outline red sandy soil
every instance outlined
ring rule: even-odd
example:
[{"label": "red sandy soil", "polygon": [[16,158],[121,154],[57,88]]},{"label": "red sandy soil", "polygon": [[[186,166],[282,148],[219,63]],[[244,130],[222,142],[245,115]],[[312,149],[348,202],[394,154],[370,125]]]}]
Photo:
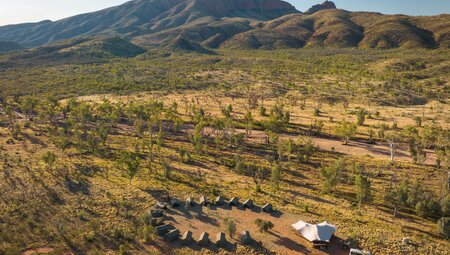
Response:
[{"label": "red sandy soil", "polygon": [[[208,232],[211,243],[207,248],[216,254],[220,249],[215,245],[216,235],[220,232],[225,232],[225,226],[224,219],[231,217],[235,220],[237,227],[236,237],[232,238],[227,236],[228,245],[225,250],[232,251],[236,249],[236,245],[239,241],[239,235],[245,230],[249,231],[256,245],[260,244],[269,250],[278,252],[280,254],[292,255],[304,254],[313,255],[326,254],[341,255],[348,254],[349,250],[342,250],[340,247],[340,241],[339,237],[333,237],[331,244],[326,251],[321,251],[313,248],[308,241],[297,234],[291,225],[295,223],[299,220],[310,220],[310,219],[289,213],[284,213],[276,211],[270,214],[261,211],[261,207],[257,206],[251,209],[246,209],[241,205],[237,207],[227,205],[219,206],[212,205],[208,206],[202,206],[197,204],[193,207],[189,207],[188,213],[184,206],[168,209],[166,223],[170,223],[181,231],[182,235],[187,230],[193,232],[194,242],[188,247],[194,251],[198,251],[202,249],[196,241],[202,232]],[[271,221],[276,226],[268,233],[263,233],[259,232],[254,222],[258,218]],[[178,240],[170,244],[176,247],[182,246],[181,241]]]}]

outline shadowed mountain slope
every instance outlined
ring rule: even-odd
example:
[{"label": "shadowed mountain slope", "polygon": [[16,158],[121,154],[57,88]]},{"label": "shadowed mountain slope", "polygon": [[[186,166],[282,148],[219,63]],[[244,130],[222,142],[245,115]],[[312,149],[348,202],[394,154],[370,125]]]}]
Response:
[{"label": "shadowed mountain slope", "polygon": [[389,48],[450,48],[450,15],[428,16],[383,15],[379,13],[361,12],[353,12],[337,9],[334,3],[330,1],[314,6],[305,13],[301,13],[288,3],[280,0],[133,0],[122,5],[91,13],[79,15],[54,22],[46,21],[0,27],[0,41],[12,41],[28,47],[45,45],[53,42],[88,36],[119,36],[142,47],[158,47],[170,49],[194,49],[198,52],[210,52],[206,49],[226,48],[235,49],[267,49],[317,47],[332,47]]},{"label": "shadowed mountain slope", "polygon": [[20,45],[20,44],[13,42],[0,42],[0,53],[6,52],[20,50],[25,48]]}]

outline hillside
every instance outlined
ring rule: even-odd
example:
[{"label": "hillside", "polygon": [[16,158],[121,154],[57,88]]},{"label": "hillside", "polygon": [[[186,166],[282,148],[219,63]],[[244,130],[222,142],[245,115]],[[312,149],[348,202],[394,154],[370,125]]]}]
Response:
[{"label": "hillside", "polygon": [[19,50],[24,49],[20,44],[13,42],[0,42],[0,53],[2,53],[6,52]]},{"label": "hillside", "polygon": [[119,6],[92,13],[84,14],[53,22],[48,21],[0,27],[0,41],[13,41],[26,46],[38,46],[54,42],[88,35],[93,36],[119,36],[124,37],[143,47],[163,47],[170,48],[181,35],[188,44],[201,44],[204,48],[255,49],[272,49],[314,47],[351,47],[387,49],[392,48],[450,48],[450,15],[428,16],[383,15],[379,13],[353,12],[337,9],[334,3],[330,1],[314,6],[305,13],[301,13],[288,3],[278,0],[222,0],[218,1],[206,0],[134,0]]},{"label": "hillside", "polygon": [[297,12],[293,6],[285,2],[277,0],[230,0],[133,0],[122,5],[91,13],[83,14],[53,22],[48,21],[32,24],[11,25],[0,27],[0,41],[13,41],[31,47],[85,35],[117,35],[133,37],[137,35],[152,33],[184,25],[205,17],[243,17],[264,20],[272,19],[290,13]]},{"label": "hillside", "polygon": [[76,39],[55,43],[40,47],[19,51],[4,55],[0,59],[0,64],[3,64],[4,66],[21,64],[43,64],[47,65],[57,63],[86,63],[100,61],[104,61],[109,58],[116,57],[130,58],[146,52],[146,50],[123,39],[116,37],[84,38]]}]

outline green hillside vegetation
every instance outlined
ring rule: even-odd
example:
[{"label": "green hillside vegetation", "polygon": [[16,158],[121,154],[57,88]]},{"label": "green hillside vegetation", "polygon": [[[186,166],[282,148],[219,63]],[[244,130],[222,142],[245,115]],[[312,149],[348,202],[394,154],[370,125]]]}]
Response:
[{"label": "green hillside vegetation", "polygon": [[20,44],[13,42],[0,42],[0,53],[8,52],[11,51],[15,51],[24,49]]},{"label": "green hillside vegetation", "polygon": [[[89,64],[71,64],[73,58],[68,58],[64,65],[55,65],[43,60],[29,61],[7,61],[19,56],[15,54],[2,56],[4,67],[0,69],[0,88],[5,95],[14,95],[56,93],[62,98],[99,93],[125,93],[141,91],[163,90],[167,91],[193,89],[216,89],[242,94],[241,86],[263,83],[267,92],[282,95],[292,90],[298,91],[307,97],[323,98],[331,102],[357,100],[377,105],[412,105],[423,104],[431,100],[446,101],[449,97],[449,54],[448,50],[420,50],[402,51],[396,50],[320,49],[301,50],[248,51],[220,50],[214,55],[194,54],[156,50],[128,59],[100,59],[105,63]],[[59,57],[59,49],[50,52]],[[238,72],[239,76],[231,75]]]},{"label": "green hillside vegetation", "polygon": [[30,63],[71,63],[75,62],[78,63],[101,62],[114,57],[130,58],[146,52],[146,50],[123,39],[116,37],[110,38],[86,38],[70,40],[36,48],[19,51],[9,54],[0,57],[0,63],[6,66],[10,65],[18,65],[22,64],[26,65]]}]

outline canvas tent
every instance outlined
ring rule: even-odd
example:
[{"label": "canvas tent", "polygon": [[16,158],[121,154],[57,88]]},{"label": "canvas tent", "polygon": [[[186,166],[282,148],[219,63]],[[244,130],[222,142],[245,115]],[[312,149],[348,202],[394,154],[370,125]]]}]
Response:
[{"label": "canvas tent", "polygon": [[337,227],[328,223],[329,222],[323,222],[319,224],[310,224],[303,221],[300,221],[296,223],[291,226],[306,239],[314,243],[326,243],[330,242],[331,237],[332,237],[337,229]]}]

